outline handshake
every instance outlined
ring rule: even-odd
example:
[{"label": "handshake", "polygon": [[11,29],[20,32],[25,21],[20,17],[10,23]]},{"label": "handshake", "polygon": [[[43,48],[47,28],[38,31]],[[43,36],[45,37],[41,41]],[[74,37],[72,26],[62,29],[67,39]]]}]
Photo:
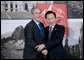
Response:
[{"label": "handshake", "polygon": [[45,49],[45,45],[43,44],[39,45],[38,45],[34,48],[39,52],[41,52],[45,57],[48,53],[49,52]]}]

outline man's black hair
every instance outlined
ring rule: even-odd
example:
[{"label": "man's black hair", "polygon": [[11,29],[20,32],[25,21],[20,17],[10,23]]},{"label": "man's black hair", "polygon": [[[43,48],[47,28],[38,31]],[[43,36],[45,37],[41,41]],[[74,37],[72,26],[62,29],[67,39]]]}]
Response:
[{"label": "man's black hair", "polygon": [[52,13],[55,17],[56,19],[56,15],[55,12],[51,11],[47,11],[45,14],[45,18],[47,18],[47,15]]}]

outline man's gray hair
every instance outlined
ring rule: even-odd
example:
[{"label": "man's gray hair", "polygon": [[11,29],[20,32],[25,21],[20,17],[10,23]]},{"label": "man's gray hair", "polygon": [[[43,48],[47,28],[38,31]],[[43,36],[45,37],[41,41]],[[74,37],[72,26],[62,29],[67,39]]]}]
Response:
[{"label": "man's gray hair", "polygon": [[40,11],[42,10],[38,7],[33,7],[31,10],[32,15],[35,8],[36,9],[40,9]]}]

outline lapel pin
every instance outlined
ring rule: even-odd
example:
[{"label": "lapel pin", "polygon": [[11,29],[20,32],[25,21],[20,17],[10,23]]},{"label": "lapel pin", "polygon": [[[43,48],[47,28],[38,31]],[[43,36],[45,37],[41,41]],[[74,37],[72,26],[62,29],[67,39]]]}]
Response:
[{"label": "lapel pin", "polygon": [[57,30],[56,28],[55,30]]}]

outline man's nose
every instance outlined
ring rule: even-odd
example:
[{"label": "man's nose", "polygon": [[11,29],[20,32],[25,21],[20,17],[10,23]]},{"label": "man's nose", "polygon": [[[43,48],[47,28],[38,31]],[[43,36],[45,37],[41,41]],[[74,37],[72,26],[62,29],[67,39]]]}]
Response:
[{"label": "man's nose", "polygon": [[40,16],[40,14],[36,14],[39,16]]}]

